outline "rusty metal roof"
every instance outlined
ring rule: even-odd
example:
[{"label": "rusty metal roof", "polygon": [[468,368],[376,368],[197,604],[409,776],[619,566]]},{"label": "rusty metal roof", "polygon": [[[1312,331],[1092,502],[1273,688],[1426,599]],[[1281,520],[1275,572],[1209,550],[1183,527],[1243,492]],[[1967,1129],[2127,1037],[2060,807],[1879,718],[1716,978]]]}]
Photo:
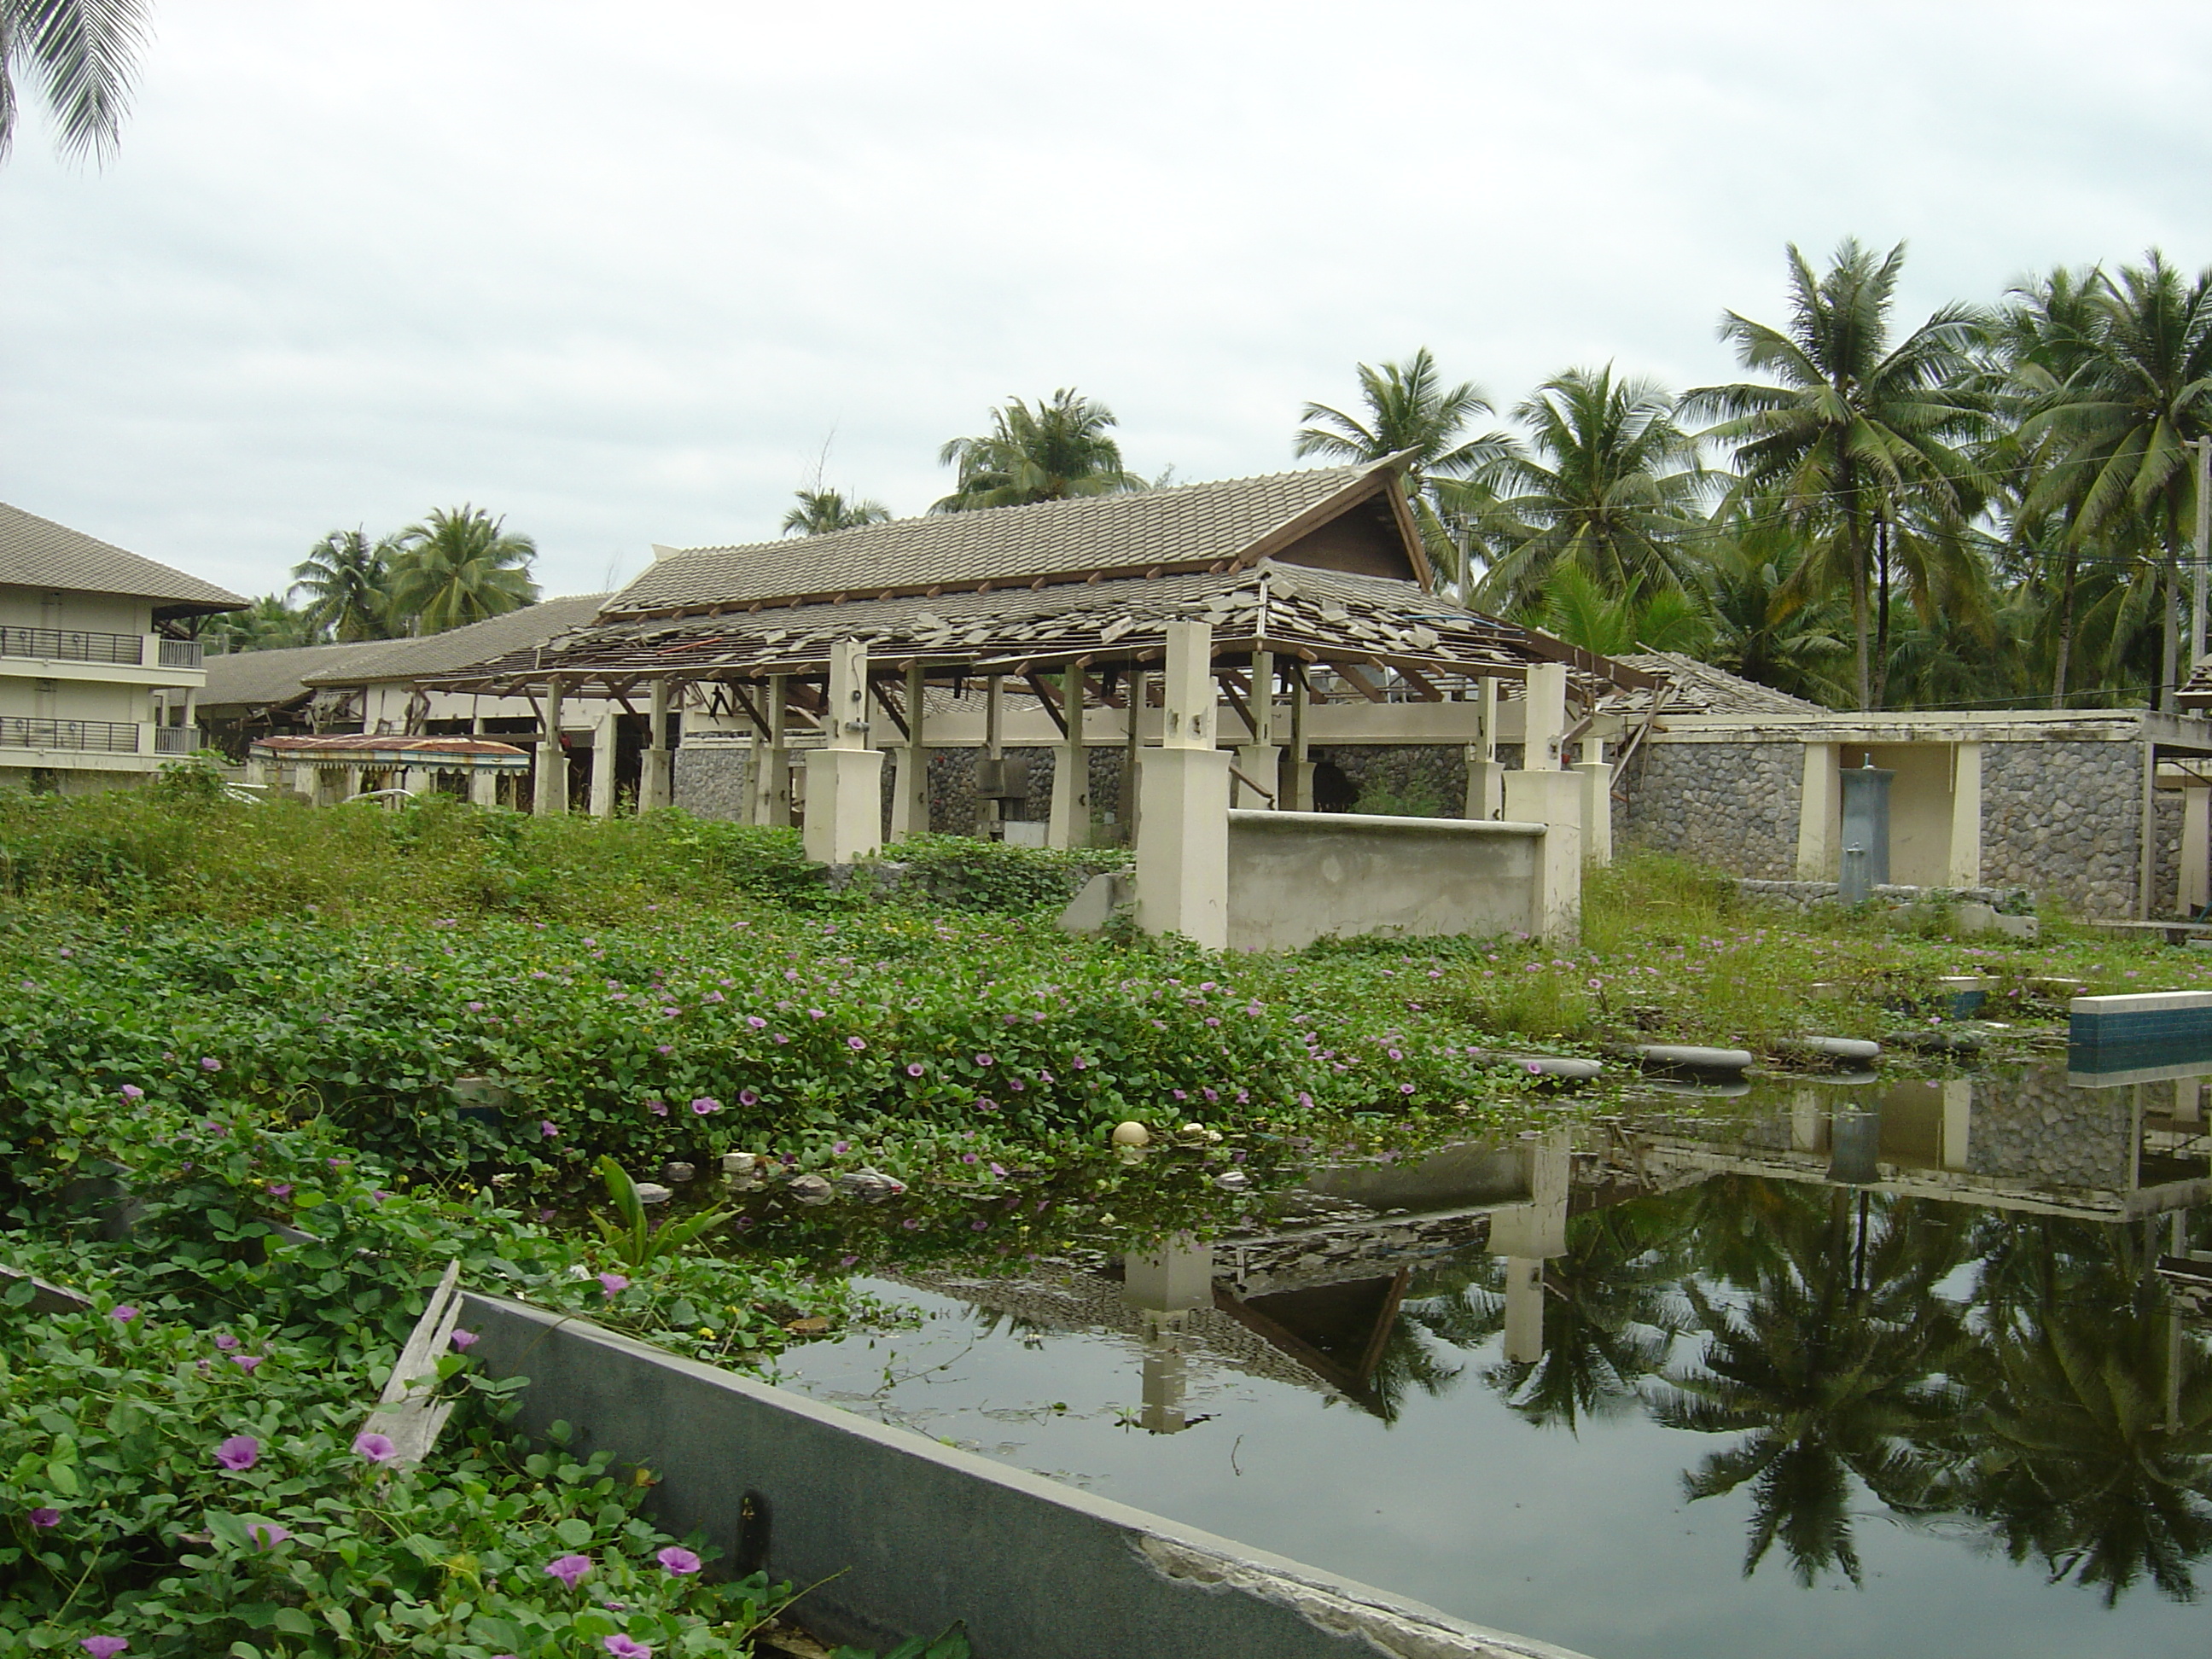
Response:
[{"label": "rusty metal roof", "polygon": [[406,760],[480,763],[508,761],[526,765],[530,757],[525,750],[497,741],[471,737],[354,733],[270,737],[255,740],[252,751],[275,758],[313,759],[331,763],[356,763],[356,757],[374,761]]}]

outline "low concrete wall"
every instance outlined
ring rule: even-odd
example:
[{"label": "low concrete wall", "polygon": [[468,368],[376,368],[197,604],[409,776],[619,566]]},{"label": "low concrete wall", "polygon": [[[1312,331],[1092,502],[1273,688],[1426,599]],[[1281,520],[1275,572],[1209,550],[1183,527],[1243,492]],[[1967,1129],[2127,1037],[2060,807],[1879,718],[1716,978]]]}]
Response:
[{"label": "low concrete wall", "polygon": [[501,1298],[468,1294],[461,1319],[481,1335],[473,1352],[493,1376],[526,1375],[521,1425],[540,1437],[556,1419],[570,1423],[578,1450],[605,1449],[652,1469],[657,1480],[649,1506],[659,1524],[680,1534],[700,1529],[728,1554],[722,1565],[812,1586],[796,1612],[826,1638],[882,1649],[964,1620],[976,1659],[1577,1659],[1566,1650],[1469,1626],[1433,1610],[708,1365],[690,1362],[587,1323]]},{"label": "low concrete wall", "polygon": [[1330,934],[1489,935],[1531,931],[1547,831],[1542,824],[1359,815],[1231,811],[1229,815],[1228,945],[1233,950],[1293,950]]}]

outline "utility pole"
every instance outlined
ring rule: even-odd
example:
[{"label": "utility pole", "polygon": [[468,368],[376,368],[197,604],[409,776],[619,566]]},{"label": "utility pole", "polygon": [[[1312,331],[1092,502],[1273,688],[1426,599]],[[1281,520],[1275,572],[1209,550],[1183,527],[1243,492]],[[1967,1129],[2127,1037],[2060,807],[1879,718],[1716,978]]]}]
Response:
[{"label": "utility pole", "polygon": [[2207,640],[2208,559],[2212,559],[2212,436],[2203,436],[2194,441],[2197,453],[2196,514],[2190,662],[2182,677],[2185,684],[2205,653]]}]

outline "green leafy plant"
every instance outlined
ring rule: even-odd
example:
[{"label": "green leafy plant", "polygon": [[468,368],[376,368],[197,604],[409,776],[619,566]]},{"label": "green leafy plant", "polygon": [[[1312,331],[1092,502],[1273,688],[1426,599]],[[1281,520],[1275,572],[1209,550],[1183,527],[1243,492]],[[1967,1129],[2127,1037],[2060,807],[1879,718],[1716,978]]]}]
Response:
[{"label": "green leafy plant", "polygon": [[728,1208],[703,1211],[654,1224],[640,1197],[635,1182],[612,1157],[601,1156],[595,1164],[620,1219],[615,1222],[596,1212],[592,1218],[603,1242],[622,1267],[634,1273],[648,1268],[658,1260],[679,1255],[690,1246],[732,1218],[738,1212]]}]

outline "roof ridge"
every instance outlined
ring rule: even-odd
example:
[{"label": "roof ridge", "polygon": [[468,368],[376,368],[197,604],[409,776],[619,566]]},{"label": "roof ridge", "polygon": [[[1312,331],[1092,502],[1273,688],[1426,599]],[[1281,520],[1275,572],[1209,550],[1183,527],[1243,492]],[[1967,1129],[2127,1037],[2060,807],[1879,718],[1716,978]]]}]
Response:
[{"label": "roof ridge", "polygon": [[1219,489],[1290,477],[1316,478],[1340,472],[1350,478],[1394,463],[1395,455],[1372,462],[1346,463],[1333,467],[1288,468],[1275,471],[1219,479],[1191,481],[1159,488],[1115,490],[1024,503],[938,512],[931,510],[810,536],[782,535],[751,542],[714,543],[670,548],[669,557],[697,553],[726,554],[751,548],[811,544],[817,545],[848,537],[881,533],[896,526],[957,520],[981,520],[1016,514],[1039,514],[1140,498],[1167,498],[1203,489]]}]

